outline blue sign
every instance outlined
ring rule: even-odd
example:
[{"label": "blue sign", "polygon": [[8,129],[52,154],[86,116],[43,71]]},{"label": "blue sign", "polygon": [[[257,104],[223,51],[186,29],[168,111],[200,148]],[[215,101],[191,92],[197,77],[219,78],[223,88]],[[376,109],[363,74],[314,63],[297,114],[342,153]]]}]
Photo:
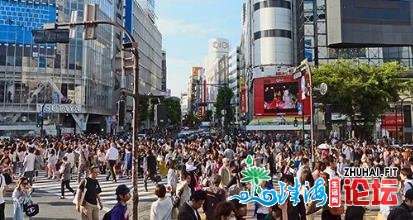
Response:
[{"label": "blue sign", "polygon": [[300,103],[297,103],[297,109],[298,111],[302,111],[303,107],[304,106]]},{"label": "blue sign", "polygon": [[39,117],[43,117],[43,112],[39,112],[38,115]]}]

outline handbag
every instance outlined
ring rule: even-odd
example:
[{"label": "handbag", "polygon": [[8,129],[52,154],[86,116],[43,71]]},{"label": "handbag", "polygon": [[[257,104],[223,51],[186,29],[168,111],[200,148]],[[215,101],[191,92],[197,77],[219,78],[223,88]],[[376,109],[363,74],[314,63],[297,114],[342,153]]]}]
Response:
[{"label": "handbag", "polygon": [[179,192],[177,196],[176,194],[171,196],[172,201],[174,209],[175,208],[179,208],[180,200],[184,190],[185,185]]},{"label": "handbag", "polygon": [[23,209],[27,216],[32,217],[38,214],[39,212],[39,205],[35,203],[30,199],[28,199],[27,202],[23,203]]},{"label": "handbag", "polygon": [[87,179],[84,179],[84,188],[82,191],[80,188],[81,183],[76,191],[76,195],[75,195],[73,200],[73,204],[78,205],[78,198],[79,194],[81,196],[80,199],[80,205],[83,205],[84,199],[87,189],[86,184],[87,186]]}]

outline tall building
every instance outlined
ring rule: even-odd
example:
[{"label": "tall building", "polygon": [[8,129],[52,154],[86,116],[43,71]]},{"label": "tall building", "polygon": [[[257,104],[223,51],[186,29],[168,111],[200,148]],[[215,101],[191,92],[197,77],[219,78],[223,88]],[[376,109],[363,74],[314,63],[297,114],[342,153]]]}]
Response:
[{"label": "tall building", "polygon": [[245,108],[241,110],[241,104],[245,105],[245,94],[242,98],[242,92],[246,93],[245,92],[245,90],[241,90],[241,85],[243,80],[243,76],[241,76],[241,62],[240,58],[241,58],[240,48],[238,46],[237,48],[233,50],[229,53],[228,60],[228,86],[232,91],[234,95],[232,99],[231,100],[231,104],[234,108],[234,112],[235,122],[238,125],[241,120],[241,118],[245,112]]},{"label": "tall building", "polygon": [[[156,25],[155,2],[154,0],[125,0],[124,11],[124,25],[129,32],[130,32],[137,42],[139,47],[139,94],[144,95],[162,96],[165,91],[162,86],[163,76],[162,61],[163,63],[162,44],[162,36]],[[126,103],[126,129],[130,128],[132,119],[133,101],[132,95],[133,87],[134,74],[123,70],[120,85],[120,94],[116,101]],[[122,56],[128,56],[125,51]],[[143,126],[149,126],[149,124],[140,124]],[[149,119],[149,122],[154,119]]]},{"label": "tall building", "polygon": [[181,113],[182,117],[183,117],[188,114],[188,94],[186,93],[182,93],[180,99],[181,109]]},{"label": "tall building", "polygon": [[212,110],[212,104],[216,101],[216,97],[218,92],[218,87],[211,85],[222,84],[226,79],[228,77],[227,72],[221,70],[225,69],[225,65],[227,68],[227,59],[230,48],[229,42],[227,39],[219,38],[215,39],[210,39],[208,42],[208,53],[204,64],[205,68],[205,77],[207,84],[207,89],[206,87],[207,95],[207,100],[210,104],[208,109]]},{"label": "tall building", "polygon": [[[305,0],[304,6],[305,28],[305,58],[314,65],[317,65],[335,61],[338,59],[356,59],[360,62],[366,62],[374,64],[379,64],[390,61],[398,61],[410,67],[413,67],[413,59],[411,47],[405,46],[391,47],[375,47],[363,48],[361,47],[353,48],[346,46],[346,48],[341,47],[329,47],[328,42],[327,18],[326,9],[327,9],[326,0]],[[376,16],[370,15],[369,16],[386,18],[395,15],[386,13],[386,16],[378,14]],[[341,17],[350,16],[344,14]],[[365,17],[368,18],[367,14]]]},{"label": "tall building", "polygon": [[161,91],[163,92],[167,92],[167,72],[166,57],[166,53],[164,50],[162,53],[162,78]]},{"label": "tall building", "polygon": [[[365,1],[357,3],[357,0],[340,1],[341,5],[337,5],[338,1],[316,0],[305,0],[304,9],[305,23],[305,56],[312,65],[319,65],[335,61],[338,59],[353,59],[362,62],[373,64],[380,64],[391,61],[397,61],[411,68],[413,67],[413,59],[412,48],[409,46],[399,46],[385,45],[386,41],[395,44],[403,45],[405,39],[411,40],[411,35],[396,30],[405,26],[410,26],[409,30],[412,31],[410,17],[411,17],[412,5],[411,1]],[[395,108],[382,119],[381,124],[377,124],[378,132],[374,134],[377,137],[385,136],[396,137],[397,123],[395,119],[397,115]],[[399,118],[401,122],[405,120],[405,125],[404,136],[410,143],[413,137],[411,118],[411,100],[404,101],[403,110],[404,119]],[[366,31],[368,36],[363,36],[343,35],[342,38],[349,38],[357,43],[344,45],[346,42],[340,45],[332,46],[328,44],[340,38],[334,28],[343,29],[343,33],[356,33],[348,28],[357,28],[357,31]],[[333,123],[332,130],[344,138],[346,131],[345,122],[343,117],[336,117],[333,112]],[[338,26],[328,28],[329,23],[328,19],[334,20],[334,23]],[[369,29],[360,28],[361,25],[369,25]],[[389,27],[379,25],[387,25],[395,29],[389,32]],[[342,13],[333,13],[339,9]],[[370,47],[362,47],[363,44]],[[378,31],[373,34],[369,32]],[[330,13],[327,13],[329,7]],[[380,7],[376,6],[380,3]],[[388,7],[390,3],[392,7]]]},{"label": "tall building", "polygon": [[304,56],[299,52],[304,50],[303,39],[304,34],[303,19],[303,0],[272,1],[262,0],[245,0],[243,5],[242,26],[242,50],[245,57],[245,66],[252,78],[260,78],[284,73],[286,69],[300,62]]},{"label": "tall building", "polygon": [[[47,134],[70,133],[85,131],[97,132],[110,130],[111,122],[111,116],[114,110],[112,97],[113,93],[113,75],[111,63],[115,53],[113,27],[106,25],[100,25],[97,29],[97,39],[89,41],[82,40],[82,29],[78,26],[75,38],[71,40],[69,44],[35,44],[32,39],[31,30],[40,29],[44,23],[69,22],[71,11],[78,11],[77,21],[83,20],[84,1],[77,0],[71,1],[39,0],[29,1],[0,0],[0,135],[36,133],[40,131],[40,120],[38,116],[43,115],[43,126]],[[99,3],[99,19],[106,20],[115,20],[115,2],[108,0],[95,0],[88,3]]]},{"label": "tall building", "polygon": [[[270,77],[273,77],[287,73],[291,67],[297,65],[304,57],[304,19],[303,0],[270,1],[264,0],[245,0],[243,5],[242,20],[242,32],[240,48],[242,54],[241,63],[242,61],[241,75],[245,77],[245,88],[254,88],[254,79]],[[245,98],[248,103],[244,110],[249,113],[248,117],[251,118],[254,114],[255,96],[252,89],[244,89],[247,94]]]}]

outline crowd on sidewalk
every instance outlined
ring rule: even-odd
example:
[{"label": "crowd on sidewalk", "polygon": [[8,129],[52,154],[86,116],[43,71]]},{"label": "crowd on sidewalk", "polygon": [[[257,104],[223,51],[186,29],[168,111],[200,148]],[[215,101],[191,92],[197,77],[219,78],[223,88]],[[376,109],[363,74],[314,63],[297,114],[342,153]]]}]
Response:
[{"label": "crowd on sidewalk", "polygon": [[[202,136],[184,139],[173,139],[159,134],[139,140],[139,175],[143,175],[146,189],[148,184],[155,184],[156,188],[154,193],[158,199],[151,205],[150,220],[167,220],[171,219],[188,220],[202,220],[197,210],[202,209],[207,220],[224,219],[244,219],[247,213],[247,206],[236,200],[227,200],[228,196],[237,194],[241,191],[249,191],[249,185],[241,182],[241,172],[246,166],[245,160],[249,154],[254,156],[254,166],[264,167],[270,171],[270,175],[274,180],[279,179],[290,185],[294,185],[294,176],[302,182],[309,181],[309,187],[313,186],[316,179],[323,178],[327,180],[334,177],[343,177],[344,167],[399,167],[399,206],[381,206],[376,219],[412,219],[413,201],[413,156],[410,149],[392,146],[385,140],[372,143],[360,140],[330,140],[326,148],[320,149],[313,145],[316,160],[312,161],[311,149],[307,141],[301,142],[292,136],[279,134],[272,132],[251,132],[215,137]],[[132,146],[129,139],[112,136],[101,137],[97,135],[78,135],[59,138],[48,137],[44,139],[34,138],[7,140],[0,141],[0,169],[2,173],[0,180],[0,192],[4,192],[13,181],[17,183],[13,193],[15,219],[22,220],[28,204],[32,205],[30,195],[35,191],[39,170],[45,170],[50,181],[61,181],[61,199],[65,199],[66,189],[75,195],[75,207],[81,214],[82,219],[96,220],[102,206],[99,195],[102,191],[97,176],[106,174],[106,181],[116,182],[120,178],[130,178],[132,166]],[[362,219],[365,212],[363,207],[347,207],[331,208],[327,206],[316,208],[313,203],[305,204],[301,202],[295,206],[290,201],[284,204],[267,207],[255,203],[254,217],[259,220],[269,220],[273,219],[292,220],[314,219],[316,213],[321,213],[322,220],[349,219]],[[128,188],[124,185],[119,185],[115,193],[118,204],[106,215],[118,220],[129,219],[129,213],[126,205],[131,196]],[[260,187],[267,189],[275,188],[276,181],[270,180],[259,182]],[[70,185],[74,173],[78,174],[76,180],[80,186],[73,190]],[[6,204],[3,198],[4,193],[0,193],[0,215]],[[158,184],[165,176],[167,181],[166,185]]]}]

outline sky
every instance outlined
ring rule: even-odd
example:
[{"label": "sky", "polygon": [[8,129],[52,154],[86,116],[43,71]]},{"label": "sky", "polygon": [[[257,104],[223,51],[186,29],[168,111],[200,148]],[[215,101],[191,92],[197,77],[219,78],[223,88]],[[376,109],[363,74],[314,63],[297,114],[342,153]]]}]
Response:
[{"label": "sky", "polygon": [[163,48],[166,52],[167,72],[167,88],[172,90],[170,95],[180,97],[181,92],[187,92],[187,83],[193,66],[202,66],[208,50],[208,40],[214,38],[225,38],[229,40],[231,46],[231,50],[239,44],[241,36],[241,28],[242,6],[243,0],[157,0],[155,3],[155,12],[158,18],[157,25],[162,35],[162,40]]}]

